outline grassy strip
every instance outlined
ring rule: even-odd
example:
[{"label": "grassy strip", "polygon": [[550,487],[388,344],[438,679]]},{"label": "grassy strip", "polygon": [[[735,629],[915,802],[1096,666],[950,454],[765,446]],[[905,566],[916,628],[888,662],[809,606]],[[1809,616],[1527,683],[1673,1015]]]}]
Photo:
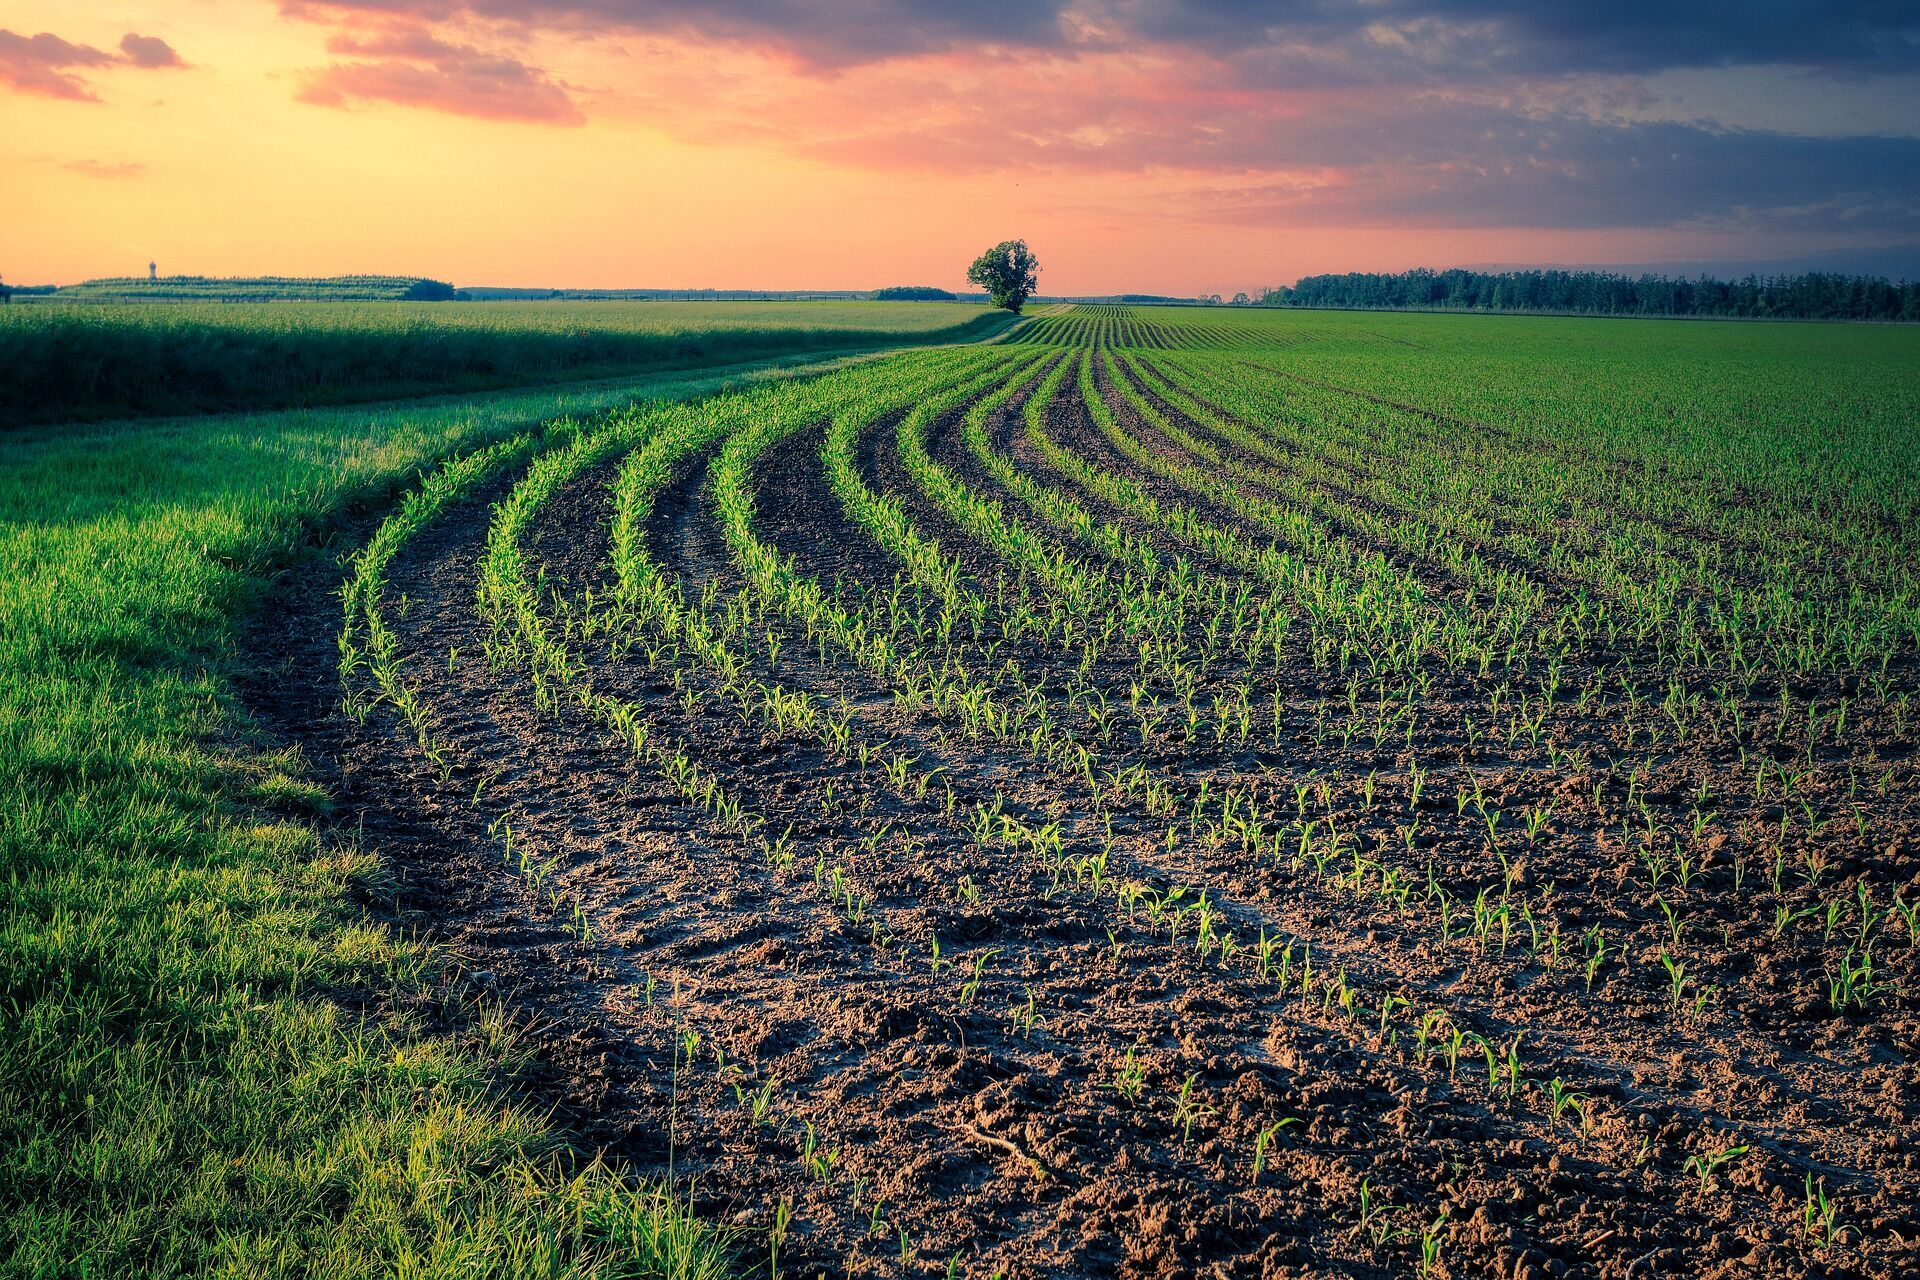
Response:
[{"label": "grassy strip", "polygon": [[241,621],[262,604],[276,574],[311,549],[311,533],[354,507],[384,504],[431,460],[517,436],[531,422],[637,396],[693,395],[756,376],[739,372],[650,386],[501,396],[476,404],[264,415],[0,441],[0,550],[13,570],[0,584],[0,990],[0,1272],[22,1275],[654,1275],[713,1242],[667,1199],[569,1155],[548,1120],[502,1101],[496,1084],[519,1060],[498,1014],[453,1006],[428,949],[369,923],[348,899],[353,886],[379,874],[370,853],[322,835],[326,801],[292,753],[272,753],[252,732],[231,688]]}]

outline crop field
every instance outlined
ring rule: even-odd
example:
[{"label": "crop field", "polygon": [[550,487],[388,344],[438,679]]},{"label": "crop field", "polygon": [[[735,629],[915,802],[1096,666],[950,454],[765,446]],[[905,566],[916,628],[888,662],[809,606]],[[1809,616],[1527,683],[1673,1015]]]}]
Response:
[{"label": "crop field", "polygon": [[803,380],[551,426],[465,453],[428,475],[353,555],[343,595],[297,617],[273,711],[338,771],[342,804],[399,869],[405,918],[443,929],[466,965],[543,1017],[563,1108],[627,1158],[690,1186],[699,1213],[734,1227],[742,1266],[792,1275],[1908,1275],[1920,1262],[1919,825],[1920,367],[1908,332],[1257,314],[1078,306],[1038,311],[1001,342],[900,354]]},{"label": "crop field", "polygon": [[[1902,1277],[1920,1262],[1920,333],[1910,329],[1056,305],[975,341],[908,350],[653,398],[437,419],[354,444],[341,426],[222,433],[205,463],[238,487],[189,526],[181,475],[130,482],[113,433],[0,454],[81,503],[7,497],[9,543],[24,572],[6,611],[30,617],[41,577],[109,621],[7,648],[7,847],[53,849],[12,890],[2,1094],[41,1136],[5,1185],[39,1270],[75,1244],[156,1273],[1007,1277]],[[122,813],[146,905],[41,891],[91,823],[57,817],[75,793]],[[76,739],[91,707],[136,700],[187,725],[230,702],[235,719],[152,743],[46,746],[52,705]],[[198,1053],[240,1082],[206,1094],[153,1065]],[[212,922],[179,905],[187,865],[234,905]],[[114,1230],[46,1205],[144,1205]],[[114,604],[142,576],[176,582],[166,603]],[[214,852],[184,851],[204,813],[230,814]],[[222,608],[253,620],[226,638],[186,640]],[[114,986],[115,939],[154,971]],[[151,1243],[196,1231],[221,1241],[206,1254]],[[136,1122],[177,1089],[172,1127]]]},{"label": "crop field", "polygon": [[86,303],[38,302],[0,308],[0,424],[334,403],[704,366],[721,363],[986,336],[1003,327],[1005,318],[976,305],[868,302],[516,302],[281,301],[275,302]]}]

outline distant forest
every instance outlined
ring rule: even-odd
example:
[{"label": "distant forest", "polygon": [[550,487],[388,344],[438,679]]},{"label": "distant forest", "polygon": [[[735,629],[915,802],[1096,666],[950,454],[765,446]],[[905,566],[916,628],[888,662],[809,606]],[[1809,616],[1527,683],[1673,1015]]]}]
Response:
[{"label": "distant forest", "polygon": [[889,286],[875,291],[872,296],[877,301],[956,301],[956,295],[948,290],[930,286]]},{"label": "distant forest", "polygon": [[1740,280],[1688,279],[1649,275],[1634,277],[1604,272],[1544,270],[1491,273],[1458,269],[1439,272],[1419,269],[1397,274],[1346,273],[1304,277],[1292,287],[1269,290],[1261,301],[1276,306],[1382,309],[1447,309],[1585,314],[1920,321],[1920,282],[1894,284],[1883,278],[1821,273],[1768,277],[1752,275]]}]

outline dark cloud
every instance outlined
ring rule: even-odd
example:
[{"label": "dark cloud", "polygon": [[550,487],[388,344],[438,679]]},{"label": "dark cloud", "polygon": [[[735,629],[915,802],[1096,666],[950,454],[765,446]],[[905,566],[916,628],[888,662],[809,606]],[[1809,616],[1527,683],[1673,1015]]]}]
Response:
[{"label": "dark cloud", "polygon": [[[1088,174],[1166,175],[1167,200],[1148,202],[1170,216],[1247,223],[1448,227],[1494,226],[1587,229],[1717,224],[1906,233],[1920,223],[1920,137],[1816,137],[1679,122],[1605,118],[1447,92],[1372,89],[1289,100],[1285,95],[1216,94],[1177,85],[1155,99],[1115,84],[1105,93],[1037,84],[1029,93],[1011,92],[961,116],[945,110],[832,120],[814,133],[802,122],[766,137],[778,146],[876,170],[1010,171],[1071,186]],[[1172,76],[1165,69],[1147,68],[1138,74],[1164,89]],[[740,122],[726,118],[719,130],[737,131]]]},{"label": "dark cloud", "polygon": [[420,29],[397,28],[365,37],[338,35],[328,42],[329,51],[362,60],[336,63],[311,74],[297,97],[312,104],[342,109],[356,103],[381,102],[482,119],[572,125],[584,123],[584,115],[567,91],[542,69],[519,60],[448,42]]},{"label": "dark cloud", "polygon": [[1746,0],[1612,0],[1601,4],[1539,3],[1492,16],[1522,51],[1534,50],[1542,70],[1642,71],[1668,68],[1773,63],[1886,70],[1909,68],[1920,62],[1920,8],[1905,0]]},{"label": "dark cloud", "polygon": [[1111,18],[1135,34],[1227,52],[1302,45],[1412,64],[1443,63],[1461,74],[1484,68],[1524,74],[1622,72],[1771,63],[1890,70],[1920,65],[1920,7],[1907,0],[1612,0],[1597,4],[1566,0],[1187,0],[1111,0]]},{"label": "dark cloud", "polygon": [[1271,0],[510,0],[282,0],[287,11],[401,15],[435,21],[465,16],[549,29],[647,31],[776,44],[819,64],[846,65],[883,57],[979,46],[1051,49],[1107,45],[1142,38],[1203,49],[1216,54],[1305,48],[1358,68],[1443,63],[1459,74],[1488,69],[1520,74],[1616,72],[1771,63],[1891,71],[1920,65],[1920,6],[1907,0],[1661,0]]},{"label": "dark cloud", "polygon": [[121,38],[120,47],[126,61],[135,66],[151,69],[185,67],[184,63],[175,50],[163,39],[130,33]]},{"label": "dark cloud", "polygon": [[692,4],[667,0],[282,0],[282,10],[294,16],[324,18],[346,12],[407,17],[430,22],[465,17],[540,29],[594,33],[610,29],[773,44],[821,66],[851,65],[880,58],[977,46],[1060,47],[1065,0],[845,0],[697,0]]},{"label": "dark cloud", "polygon": [[1244,220],[1310,219],[1366,225],[1539,227],[1569,229],[1734,225],[1781,230],[1808,229],[1907,232],[1920,220],[1920,139],[1879,137],[1819,138],[1668,122],[1609,122],[1576,117],[1522,115],[1493,106],[1429,102],[1388,116],[1297,120],[1259,148],[1282,167],[1338,169],[1338,180],[1327,185],[1281,186],[1220,196],[1219,212]]},{"label": "dark cloud", "polygon": [[[537,32],[689,35],[793,53],[820,75],[771,72],[781,92],[732,102],[725,81],[710,87],[698,67],[618,91],[661,126],[697,143],[753,143],[881,171],[1174,174],[1164,214],[1257,224],[1594,229],[1693,226],[1906,233],[1920,216],[1920,138],[1811,136],[1650,119],[1645,77],[1667,69],[1786,64],[1804,69],[1808,94],[1824,77],[1920,70],[1920,5],[1913,0],[1715,0],[1576,4],[1526,0],[1129,0],[696,0],[282,0],[289,12],[332,25],[338,63],[313,77],[304,97],[331,105],[380,100],[491,118],[578,122],[574,98],[539,68],[447,41],[427,25],[510,41]],[[983,56],[894,61],[895,55],[977,52]]]}]

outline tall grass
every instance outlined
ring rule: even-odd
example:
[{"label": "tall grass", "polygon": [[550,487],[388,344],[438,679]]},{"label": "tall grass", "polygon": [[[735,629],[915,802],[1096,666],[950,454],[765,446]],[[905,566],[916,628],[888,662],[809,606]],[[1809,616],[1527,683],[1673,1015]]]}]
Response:
[{"label": "tall grass", "polygon": [[123,416],[314,405],[696,367],[785,356],[963,339],[989,333],[1012,318],[974,305],[854,302],[722,303],[652,302],[574,303],[509,302],[464,304],[283,302],[90,305],[39,303],[0,309],[0,426]]}]

